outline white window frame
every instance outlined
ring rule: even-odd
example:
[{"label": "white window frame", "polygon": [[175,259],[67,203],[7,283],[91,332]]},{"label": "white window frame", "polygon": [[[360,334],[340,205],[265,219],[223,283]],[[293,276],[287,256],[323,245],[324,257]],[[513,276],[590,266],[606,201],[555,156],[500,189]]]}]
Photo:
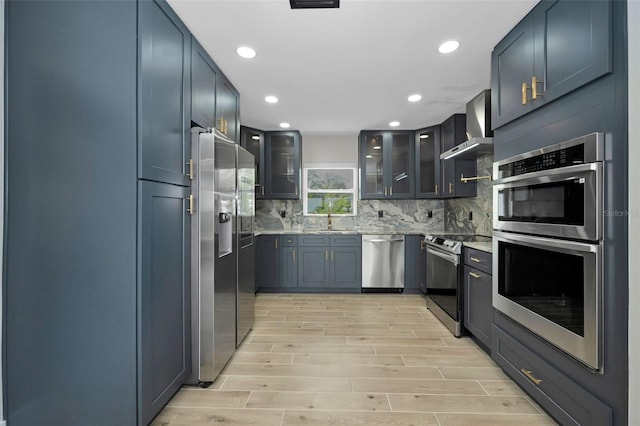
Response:
[{"label": "white window frame", "polygon": [[[303,167],[303,183],[302,187],[303,211],[304,216],[322,217],[326,214],[308,213],[308,201],[307,194],[312,193],[337,193],[352,194],[352,212],[347,214],[342,214],[332,213],[332,216],[348,217],[357,215],[358,187],[358,173],[357,164],[353,163],[305,163]],[[336,189],[329,190],[325,189],[317,190],[312,190],[308,188],[308,170],[316,170],[319,169],[347,169],[352,171],[353,175],[353,189]]]}]

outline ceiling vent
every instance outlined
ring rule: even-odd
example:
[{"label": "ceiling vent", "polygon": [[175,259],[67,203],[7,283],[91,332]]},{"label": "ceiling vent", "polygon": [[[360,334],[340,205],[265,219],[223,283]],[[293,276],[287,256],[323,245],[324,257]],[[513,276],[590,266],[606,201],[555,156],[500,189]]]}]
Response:
[{"label": "ceiling vent", "polygon": [[340,0],[290,0],[291,9],[306,9],[329,8],[339,8]]}]

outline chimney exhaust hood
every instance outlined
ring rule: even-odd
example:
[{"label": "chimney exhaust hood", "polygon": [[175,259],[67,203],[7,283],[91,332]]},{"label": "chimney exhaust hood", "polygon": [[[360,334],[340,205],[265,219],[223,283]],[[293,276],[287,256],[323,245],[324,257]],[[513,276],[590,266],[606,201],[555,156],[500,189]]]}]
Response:
[{"label": "chimney exhaust hood", "polygon": [[462,159],[474,159],[481,155],[493,153],[493,134],[490,123],[491,109],[490,90],[485,90],[466,104],[466,130],[468,140],[459,144],[440,155],[440,159],[446,160],[451,158]]}]

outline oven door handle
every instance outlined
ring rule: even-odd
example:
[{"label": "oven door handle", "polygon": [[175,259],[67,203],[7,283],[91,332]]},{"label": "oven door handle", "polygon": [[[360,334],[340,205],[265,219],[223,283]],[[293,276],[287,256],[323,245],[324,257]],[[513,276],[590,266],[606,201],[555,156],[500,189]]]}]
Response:
[{"label": "oven door handle", "polygon": [[448,254],[433,250],[434,249],[427,248],[427,254],[432,254],[445,260],[456,265],[460,264],[459,263],[459,259],[458,255],[452,254]]},{"label": "oven door handle", "polygon": [[[553,169],[540,171],[494,180],[492,185],[501,185],[516,182],[527,181],[527,183],[545,183],[559,181],[574,178],[579,178],[585,176],[575,176],[595,171],[601,174],[602,168],[602,162],[593,163],[581,164]],[[508,187],[515,185],[504,185]]]}]

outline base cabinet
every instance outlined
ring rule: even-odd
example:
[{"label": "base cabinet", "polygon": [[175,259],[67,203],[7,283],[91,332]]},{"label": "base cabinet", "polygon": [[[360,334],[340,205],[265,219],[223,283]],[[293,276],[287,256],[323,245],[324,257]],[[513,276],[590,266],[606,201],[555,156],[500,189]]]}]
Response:
[{"label": "base cabinet", "polygon": [[464,327],[469,331],[488,349],[491,347],[491,328],[493,321],[492,288],[491,261],[492,257],[490,253],[485,252],[465,247],[464,276]]},{"label": "base cabinet", "polygon": [[492,357],[496,363],[557,421],[563,425],[573,425],[577,426],[592,425],[602,426],[613,425],[613,412],[611,408],[538,356],[535,352],[512,337],[499,326],[494,325],[492,329]]}]

